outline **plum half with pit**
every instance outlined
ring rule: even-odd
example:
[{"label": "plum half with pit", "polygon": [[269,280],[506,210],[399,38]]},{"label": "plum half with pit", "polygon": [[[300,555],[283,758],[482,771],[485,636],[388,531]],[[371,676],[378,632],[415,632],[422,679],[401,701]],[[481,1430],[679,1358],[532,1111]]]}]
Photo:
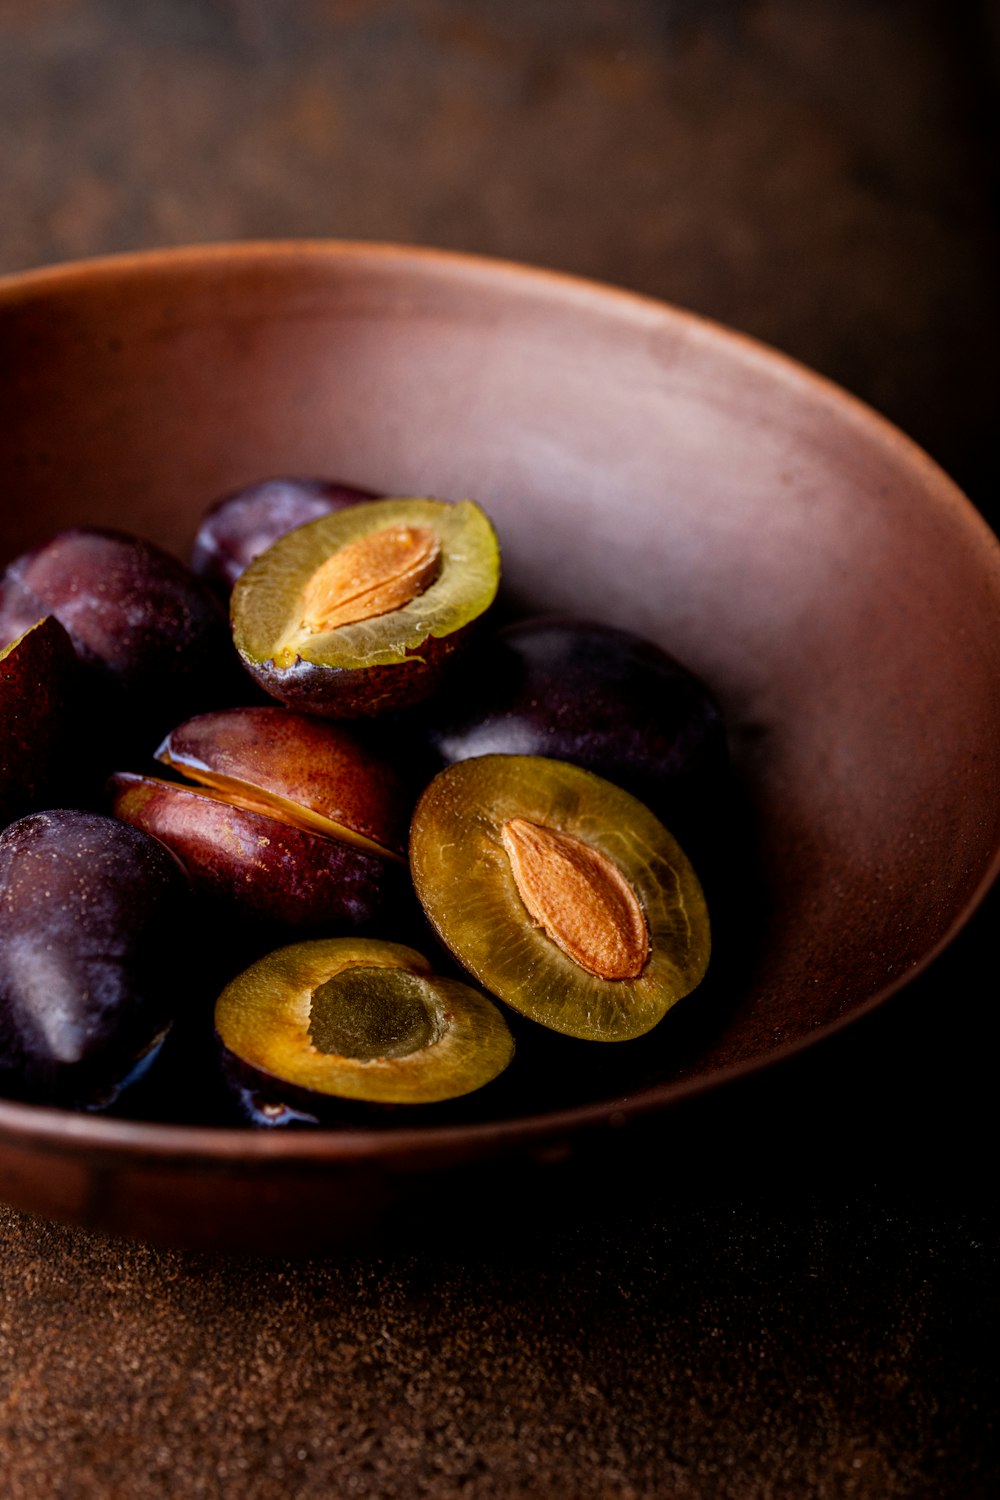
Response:
[{"label": "plum half with pit", "polygon": [[487,1085],[507,1067],[515,1051],[512,1035],[500,1011],[488,997],[459,980],[436,973],[422,953],[398,943],[362,938],[342,938],[294,943],[266,955],[230,982],[215,1004],[215,1026],[221,1044],[224,1076],[246,1119],[261,1125],[316,1123],[343,1118],[343,1103],[389,1106],[425,1106],[462,1097]]},{"label": "plum half with pit", "polygon": [[88,675],[90,700],[89,731],[91,738],[132,748],[157,739],[173,722],[218,702],[231,701],[242,684],[223,607],[210,589],[179,560],[147,540],[104,528],[78,527],[60,532],[44,544],[14,560],[0,579],[0,645],[12,640],[45,615],[53,615],[66,630]]},{"label": "plum half with pit", "polygon": [[192,550],[192,570],[227,599],[236,580],[248,565],[279,537],[305,523],[375,496],[373,491],[327,479],[278,476],[247,485],[216,500],[205,513],[197,531]]},{"label": "plum half with pit", "polygon": [[91,1109],[108,1107],[156,1052],[187,989],[180,969],[191,919],[189,886],[174,856],[153,838],[110,817],[72,808],[27,814],[0,834],[0,1092],[31,1101]]},{"label": "plum half with pit", "polygon": [[404,850],[410,801],[391,765],[348,729],[274,706],[252,706],[202,714],[170,731],[156,753],[157,760],[186,780],[119,771],[109,780],[114,815],[163,841],[184,864],[196,889],[235,910],[285,926],[357,930],[405,905],[410,893]]},{"label": "plum half with pit", "polygon": [[246,669],[264,691],[287,706],[322,717],[351,717],[379,714],[413,704],[434,691],[473,627],[493,604],[500,580],[499,548],[493,526],[477,504],[409,497],[371,500],[308,523],[278,539],[241,574],[234,587],[230,604],[234,643]]},{"label": "plum half with pit", "polygon": [[619,787],[577,766],[544,757],[490,755],[461,761],[437,774],[418,801],[411,824],[410,857],[415,888],[429,920],[448,949],[484,988],[527,1017],[563,1035],[597,1041],[626,1041],[651,1031],[674,1003],[699,985],[710,959],[710,923],[702,888],[690,862],[675,838],[643,804]]},{"label": "plum half with pit", "polygon": [[67,633],[54,617],[48,615],[0,651],[0,827],[37,808],[60,800],[75,787],[79,733],[80,687],[81,668]]}]

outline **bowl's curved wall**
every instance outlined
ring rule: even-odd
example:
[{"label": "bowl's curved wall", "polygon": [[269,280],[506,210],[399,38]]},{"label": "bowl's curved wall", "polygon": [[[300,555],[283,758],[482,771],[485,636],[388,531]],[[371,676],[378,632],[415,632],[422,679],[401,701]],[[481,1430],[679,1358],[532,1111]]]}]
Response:
[{"label": "bowl's curved wall", "polygon": [[[388,492],[477,497],[497,521],[510,588],[527,604],[570,609],[650,634],[706,678],[721,698],[758,823],[769,914],[746,990],[723,1027],[683,1064],[688,1082],[760,1062],[879,999],[924,962],[959,926],[996,870],[1000,834],[1000,547],[948,479],[901,434],[842,392],[755,344],[654,302],[555,275],[448,254],[383,247],[321,244],[225,247],[147,255],[26,275],[0,283],[0,467],[5,489],[1,545],[8,556],[72,520],[124,526],[186,553],[200,512],[223,491],[273,473],[328,474]],[[667,1074],[655,1102],[668,1100],[675,1080]]]}]

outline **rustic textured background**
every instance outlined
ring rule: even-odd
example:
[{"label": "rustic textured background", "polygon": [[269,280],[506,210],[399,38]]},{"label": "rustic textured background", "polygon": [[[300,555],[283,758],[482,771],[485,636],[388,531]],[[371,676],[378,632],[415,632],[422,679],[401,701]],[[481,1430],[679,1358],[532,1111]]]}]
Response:
[{"label": "rustic textured background", "polygon": [[[996,1426],[996,1225],[987,1152],[996,1092],[985,1014],[995,996],[995,899],[934,969],[876,1016],[799,1062],[546,1173],[436,1183],[399,1210],[376,1241],[339,1258],[298,1263],[212,1259],[104,1240],[0,1210],[0,1488],[7,1500],[65,1497],[585,1496],[711,1500],[804,1496],[984,1500],[1000,1487]],[[766,339],[850,387],[923,443],[997,524],[997,7],[916,0],[297,0],[0,0],[0,272],[86,255],[172,243],[251,237],[344,236],[455,246],[577,271],[669,299]]]},{"label": "rustic textured background", "polygon": [[987,491],[998,475],[984,449],[995,407],[987,379],[997,329],[995,43],[987,5],[933,0],[391,0],[4,0],[0,8],[0,270],[140,246],[240,237],[341,236],[421,242],[509,256],[615,281],[690,307],[767,339],[848,385],[922,440],[960,482]]}]

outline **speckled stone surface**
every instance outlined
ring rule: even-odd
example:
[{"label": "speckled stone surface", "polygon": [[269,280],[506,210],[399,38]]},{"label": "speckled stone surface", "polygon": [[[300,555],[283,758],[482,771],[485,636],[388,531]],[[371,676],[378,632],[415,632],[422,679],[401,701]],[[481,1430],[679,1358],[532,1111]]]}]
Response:
[{"label": "speckled stone surface", "polygon": [[[997,1227],[990,1144],[997,1122],[988,1012],[995,993],[996,895],[945,956],[891,1005],[800,1062],[534,1173],[436,1179],[399,1207],[374,1239],[326,1260],[219,1259],[111,1241],[0,1209],[0,1492],[6,1500],[232,1496],[269,1500],[338,1496],[600,1497],[609,1500],[987,1500],[1000,1490],[997,1432]],[[95,253],[198,240],[307,235],[393,239],[488,252],[592,275],[678,302],[775,343],[868,399],[924,444],[997,524],[995,6],[914,0],[547,1],[371,0],[5,0],[0,15],[0,272]]]},{"label": "speckled stone surface", "polygon": [[16,1350],[16,1379],[5,1352],[4,1454],[6,1495],[253,1496],[643,1496],[988,1496],[991,1482],[966,1445],[987,1426],[972,1384],[983,1368],[957,1369],[978,1316],[973,1286],[983,1264],[982,1240],[969,1218],[928,1225],[910,1210],[883,1211],[877,1244],[857,1200],[820,1209],[805,1202],[794,1216],[759,1203],[701,1205],[678,1225],[663,1213],[511,1245],[503,1262],[487,1248],[434,1242],[435,1255],[412,1248],[296,1267],[195,1260],[86,1239],[25,1220],[6,1223],[5,1266],[20,1267],[1,1337]]},{"label": "speckled stone surface", "polygon": [[989,1139],[996,1115],[987,1049],[968,1055],[982,1004],[967,963],[985,957],[994,917],[985,912],[935,973],[822,1050],[647,1129],[631,1127],[582,1158],[527,1175],[504,1171],[429,1180],[373,1238],[337,1256],[301,1260],[205,1256],[113,1241],[0,1209],[0,1437],[5,1497],[292,1496],[614,1497],[618,1500],[736,1500],[827,1496],[855,1500],[990,1500],[997,1487],[997,1230]]}]

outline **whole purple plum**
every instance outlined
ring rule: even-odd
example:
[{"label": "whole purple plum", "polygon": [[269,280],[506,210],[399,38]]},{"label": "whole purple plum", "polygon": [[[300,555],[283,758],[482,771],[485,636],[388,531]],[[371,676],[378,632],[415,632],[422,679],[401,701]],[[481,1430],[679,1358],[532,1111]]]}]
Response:
[{"label": "whole purple plum", "polygon": [[94,1109],[108,1106],[155,1052],[171,1022],[183,984],[178,962],[189,923],[189,886],[174,856],[153,838],[108,816],[68,809],[28,814],[0,834],[0,1092],[39,1102]]},{"label": "whole purple plum", "polygon": [[225,597],[246,567],[279,537],[305,523],[375,496],[374,492],[327,479],[286,477],[274,477],[255,483],[221,497],[205,513],[195,538],[192,554],[192,570]]},{"label": "whole purple plum", "polygon": [[92,704],[91,733],[148,744],[180,719],[248,690],[233,650],[225,610],[208,586],[178,559],[145,539],[105,528],[77,527],[60,532],[46,543],[12,561],[0,580],[0,646],[16,638],[45,615],[53,615],[67,632],[89,676]]},{"label": "whole purple plum", "polygon": [[429,706],[425,733],[440,765],[494,753],[542,756],[574,763],[626,788],[680,835],[698,822],[727,770],[728,754],[722,715],[712,692],[693,672],[653,643],[630,632],[588,620],[551,616],[509,623],[481,645],[446,695]]}]

